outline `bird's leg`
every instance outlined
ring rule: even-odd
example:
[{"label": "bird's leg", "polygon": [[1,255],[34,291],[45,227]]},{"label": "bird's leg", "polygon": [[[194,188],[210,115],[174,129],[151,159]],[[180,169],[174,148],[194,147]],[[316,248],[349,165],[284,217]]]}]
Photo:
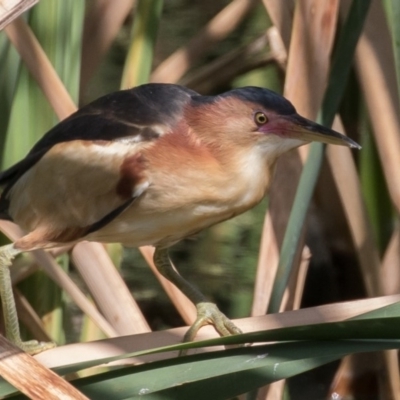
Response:
[{"label": "bird's leg", "polygon": [[0,294],[4,318],[6,337],[14,344],[30,354],[35,354],[48,349],[54,347],[55,343],[45,343],[34,340],[23,342],[21,338],[18,319],[12,286],[9,268],[11,265],[13,260],[21,251],[15,248],[13,244],[0,247]]},{"label": "bird's leg", "polygon": [[166,278],[174,284],[195,304],[197,311],[197,318],[193,324],[186,333],[184,337],[184,342],[188,342],[193,341],[197,333],[202,326],[209,324],[213,325],[217,331],[222,336],[227,336],[241,333],[241,330],[232,323],[218,308],[215,304],[207,301],[203,294],[194,287],[188,282],[177,272],[173,268],[168,255],[168,249],[164,248],[156,248],[154,255],[154,262],[159,272]]}]

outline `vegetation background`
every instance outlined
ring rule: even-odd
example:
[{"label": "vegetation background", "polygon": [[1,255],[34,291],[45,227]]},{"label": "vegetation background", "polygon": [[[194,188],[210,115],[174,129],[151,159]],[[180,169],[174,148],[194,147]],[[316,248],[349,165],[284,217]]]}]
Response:
[{"label": "vegetation background", "polygon": [[[0,19],[6,23],[0,37],[0,161],[3,169],[22,158],[46,130],[81,106],[106,93],[151,81],[180,83],[204,94],[216,94],[235,87],[253,85],[271,88],[289,98],[301,114],[344,132],[364,146],[361,152],[312,144],[282,158],[270,196],[254,209],[175,246],[171,254],[182,275],[195,284],[230,317],[235,318],[246,334],[207,342],[211,345],[253,343],[252,347],[192,349],[189,356],[176,358],[177,349],[194,345],[179,345],[149,356],[153,349],[180,343],[184,325],[193,321],[193,306],[176,289],[157,274],[151,261],[152,248],[123,249],[118,245],[83,244],[46,253],[40,251],[17,258],[12,268],[16,300],[26,337],[55,341],[60,346],[30,359],[1,338],[2,351],[0,397],[21,398],[15,387],[30,398],[56,398],[61,391],[68,398],[119,399],[145,398],[154,399],[400,399],[398,355],[400,332],[400,236],[398,222],[400,206],[400,123],[399,119],[400,65],[400,0],[231,0],[92,0],[82,1],[42,0],[10,23],[5,12],[19,1],[0,2]],[[12,224],[1,222],[4,243],[22,233]],[[204,328],[199,339],[216,337],[212,329]],[[51,374],[47,367],[55,369],[64,379]]]}]

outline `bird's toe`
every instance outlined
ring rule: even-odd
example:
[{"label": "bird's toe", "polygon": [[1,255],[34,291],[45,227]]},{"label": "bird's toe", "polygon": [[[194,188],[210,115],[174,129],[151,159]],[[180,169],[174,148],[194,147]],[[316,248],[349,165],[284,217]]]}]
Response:
[{"label": "bird's toe", "polygon": [[184,337],[184,342],[188,342],[193,341],[199,330],[202,326],[207,325],[213,325],[220,336],[228,336],[242,333],[242,331],[228,318],[221,312],[215,304],[206,302],[196,304],[197,312],[197,317],[194,323],[186,333]]},{"label": "bird's toe", "polygon": [[36,340],[29,340],[31,341],[27,341],[19,343],[18,346],[19,347],[24,351],[30,354],[30,355],[34,355],[50,349],[56,347],[56,344],[52,342],[40,342]]}]

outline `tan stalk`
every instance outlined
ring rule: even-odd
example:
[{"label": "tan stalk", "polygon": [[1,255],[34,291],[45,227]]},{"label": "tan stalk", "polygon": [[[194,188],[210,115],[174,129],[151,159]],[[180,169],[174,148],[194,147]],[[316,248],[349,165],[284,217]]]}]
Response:
[{"label": "tan stalk", "polygon": [[180,48],[160,64],[151,75],[151,82],[157,82],[176,83],[193,65],[205,52],[215,44],[223,39],[238,26],[243,19],[259,1],[257,0],[233,0],[210,21],[198,34],[188,41],[187,45]]},{"label": "tan stalk", "polygon": [[[326,152],[327,158],[342,204],[350,229],[353,241],[361,268],[366,290],[369,297],[379,296],[383,294],[380,271],[380,265],[379,254],[368,217],[367,212],[362,196],[360,183],[355,163],[350,149],[337,146],[328,146]],[[336,117],[333,128],[340,132],[344,131],[341,121]]]},{"label": "tan stalk", "polygon": [[[327,80],[330,56],[336,25],[338,6],[338,1],[326,3],[308,0],[301,2],[297,2],[293,25],[293,29],[285,84],[285,96],[291,100],[301,114],[314,119],[323,95]],[[266,274],[269,278],[275,275],[279,257],[279,250],[297,186],[292,182],[298,182],[301,171],[302,163],[297,152],[291,152],[281,158],[270,190],[270,204],[261,241],[261,248],[255,286],[255,293],[252,311],[252,315],[265,313],[268,305],[269,294],[272,287],[271,281],[265,281]],[[261,298],[257,293],[268,293]],[[292,176],[290,180],[286,180],[286,176]],[[266,300],[265,304],[260,302]]]},{"label": "tan stalk", "polygon": [[282,311],[297,310],[300,308],[301,303],[303,295],[305,283],[307,275],[309,264],[312,256],[310,250],[308,246],[304,246],[301,256],[300,264],[296,274],[292,276],[288,286],[288,293],[290,294],[286,303]]},{"label": "tan stalk", "polygon": [[[143,317],[137,304],[134,300],[126,285],[122,280],[103,245],[99,243],[91,243],[83,242],[75,246],[72,251],[72,258],[82,277],[88,286],[89,290],[101,311],[119,335],[149,332],[150,328],[146,321]],[[105,294],[107,298],[105,302]]]},{"label": "tan stalk", "polygon": [[0,371],[0,375],[29,398],[35,400],[56,400],[60,399],[67,400],[87,400],[89,399],[63,379],[53,372],[39,363],[32,357],[13,345],[2,336],[0,334],[0,351],[1,355]]},{"label": "tan stalk", "polygon": [[285,48],[289,50],[292,30],[293,17],[294,7],[294,1],[292,0],[280,1],[282,0],[263,0],[263,3],[273,24],[278,30],[282,41]]},{"label": "tan stalk", "polygon": [[18,18],[6,27],[5,31],[11,41],[17,50],[32,75],[36,80],[53,108],[59,119],[64,119],[77,109],[69,94],[61,81],[31,29],[22,18]]},{"label": "tan stalk", "polygon": [[254,295],[251,313],[252,316],[262,315],[266,313],[272,290],[277,269],[279,257],[279,251],[280,243],[278,243],[277,238],[274,231],[271,213],[266,213],[262,233],[262,238],[260,243],[259,256],[254,289]]},{"label": "tan stalk", "polygon": [[[31,253],[36,261],[50,277],[54,281],[66,292],[82,311],[88,315],[103,331],[107,336],[112,337],[117,335],[115,331],[112,327],[89,301],[83,293],[65,272],[59,266],[53,257],[43,250],[37,250]],[[8,221],[0,221],[0,227],[2,232],[12,240],[15,240],[23,235],[18,226]]]},{"label": "tan stalk", "polygon": [[[291,277],[281,306],[281,312],[300,309],[301,302],[302,298],[309,265],[311,257],[311,253],[308,246],[304,246],[299,267]],[[257,394],[257,400],[281,400],[283,397],[286,380],[281,380],[260,388]]]},{"label": "tan stalk", "polygon": [[380,400],[390,400],[386,397],[383,397],[382,393],[377,390],[376,371],[382,369],[382,360],[378,353],[363,353],[344,357],[336,373],[326,398],[328,400],[336,398],[341,399],[353,398],[356,393],[358,398],[364,398],[378,396]]},{"label": "tan stalk", "polygon": [[390,400],[400,400],[400,378],[399,367],[398,350],[388,350],[383,352],[383,354],[387,375],[384,379],[387,386],[386,395]]},{"label": "tan stalk", "polygon": [[267,37],[268,37],[271,54],[283,71],[285,71],[287,67],[287,60],[288,56],[286,48],[281,36],[276,26],[273,26],[267,30]]},{"label": "tan stalk", "polygon": [[267,386],[265,386],[258,391],[256,400],[281,400],[283,399],[285,384],[286,386],[286,381],[287,380],[283,379],[281,380],[273,383]]},{"label": "tan stalk", "polygon": [[381,274],[382,278],[383,290],[386,295],[400,293],[400,268],[397,267],[400,265],[400,231],[398,223],[395,228],[389,243],[386,249],[382,262]]}]

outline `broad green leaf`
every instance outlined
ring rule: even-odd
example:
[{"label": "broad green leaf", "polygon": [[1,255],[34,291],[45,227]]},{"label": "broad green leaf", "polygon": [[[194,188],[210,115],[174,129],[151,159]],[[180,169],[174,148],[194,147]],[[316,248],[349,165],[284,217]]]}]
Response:
[{"label": "broad green leaf", "polygon": [[[381,350],[400,347],[400,340],[392,341],[314,341],[294,342],[248,347],[178,358],[132,367],[121,369],[74,381],[72,383],[87,396],[96,400],[109,399],[117,400],[146,398],[151,399],[199,399],[210,398],[214,400],[230,398],[269,383],[296,375],[340,358],[351,353]],[[16,395],[13,399],[22,398]]]}]

